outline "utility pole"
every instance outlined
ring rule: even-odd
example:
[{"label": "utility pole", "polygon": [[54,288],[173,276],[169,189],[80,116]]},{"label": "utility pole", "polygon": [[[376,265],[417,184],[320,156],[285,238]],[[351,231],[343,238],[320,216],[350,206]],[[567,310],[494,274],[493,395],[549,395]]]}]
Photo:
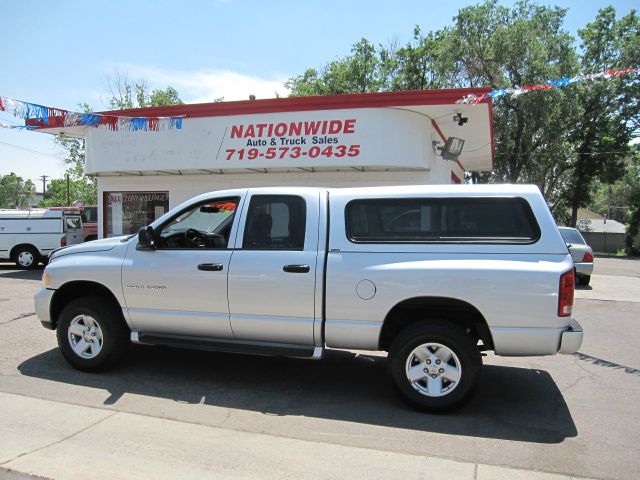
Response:
[{"label": "utility pole", "polygon": [[67,195],[67,206],[70,206],[70,178],[68,173],[66,176]]},{"label": "utility pole", "polygon": [[46,181],[49,176],[45,175],[43,175],[39,177],[42,181],[42,187],[43,199],[44,199],[46,191]]}]

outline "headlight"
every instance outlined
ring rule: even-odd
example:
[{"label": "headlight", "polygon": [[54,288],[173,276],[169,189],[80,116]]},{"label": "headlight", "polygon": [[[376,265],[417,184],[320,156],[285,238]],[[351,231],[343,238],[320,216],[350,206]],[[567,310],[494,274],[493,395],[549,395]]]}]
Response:
[{"label": "headlight", "polygon": [[43,274],[42,280],[44,287],[49,288],[51,285],[51,280],[49,272],[45,270]]}]

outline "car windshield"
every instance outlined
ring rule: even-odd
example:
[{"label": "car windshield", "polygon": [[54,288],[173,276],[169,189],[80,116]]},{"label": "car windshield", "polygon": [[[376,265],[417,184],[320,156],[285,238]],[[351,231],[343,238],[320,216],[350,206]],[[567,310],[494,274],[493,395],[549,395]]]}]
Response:
[{"label": "car windshield", "polygon": [[237,202],[216,202],[209,204],[200,205],[197,207],[184,213],[165,226],[162,230],[161,235],[166,236],[179,231],[185,231],[189,229],[195,229],[201,232],[215,233],[219,226],[221,226],[225,220],[235,213]]},{"label": "car windshield", "polygon": [[587,244],[583,238],[580,233],[576,230],[571,228],[560,228],[560,232],[565,242],[569,244]]}]

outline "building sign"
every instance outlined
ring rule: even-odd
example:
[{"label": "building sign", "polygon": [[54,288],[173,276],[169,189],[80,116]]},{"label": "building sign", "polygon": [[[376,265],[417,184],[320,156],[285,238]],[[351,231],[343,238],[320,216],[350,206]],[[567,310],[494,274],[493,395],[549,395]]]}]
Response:
[{"label": "building sign", "polygon": [[232,125],[230,135],[225,146],[235,148],[225,148],[226,161],[242,160],[253,161],[257,159],[294,161],[301,158],[308,157],[312,159],[321,157],[325,159],[349,157],[358,157],[361,152],[361,144],[350,143],[355,136],[357,119],[347,119],[343,120],[306,121],[271,123],[241,123]]},{"label": "building sign", "polygon": [[98,129],[87,130],[87,172],[149,172],[176,171],[185,172],[203,170],[221,171],[225,170],[311,168],[316,169],[359,168],[363,167],[430,170],[434,155],[433,141],[436,137],[430,118],[415,111],[397,108],[360,108],[353,109],[304,111],[212,117],[186,118],[182,130],[156,132],[152,135],[139,135],[132,131],[108,132]]}]

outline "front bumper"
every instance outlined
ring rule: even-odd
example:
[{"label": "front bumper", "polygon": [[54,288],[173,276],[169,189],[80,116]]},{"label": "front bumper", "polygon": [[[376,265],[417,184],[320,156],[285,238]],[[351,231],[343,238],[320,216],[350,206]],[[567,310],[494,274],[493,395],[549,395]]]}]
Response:
[{"label": "front bumper", "polygon": [[51,318],[50,309],[51,300],[56,290],[41,287],[36,293],[34,297],[35,312],[41,323],[45,328],[53,330],[55,326]]},{"label": "front bumper", "polygon": [[562,332],[559,353],[565,354],[569,354],[577,352],[582,344],[583,336],[583,329],[575,319],[571,319],[568,329]]}]

